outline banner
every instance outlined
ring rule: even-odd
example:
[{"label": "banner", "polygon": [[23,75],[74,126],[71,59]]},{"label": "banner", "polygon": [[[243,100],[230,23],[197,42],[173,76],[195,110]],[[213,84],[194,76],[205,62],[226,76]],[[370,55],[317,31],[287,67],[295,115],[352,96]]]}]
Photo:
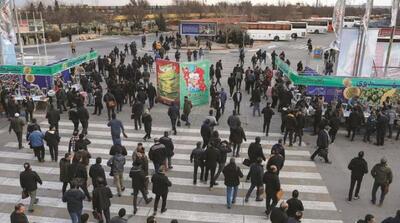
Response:
[{"label": "banner", "polygon": [[17,64],[17,61],[15,52],[15,48],[14,44],[17,43],[16,39],[16,35],[13,27],[12,20],[12,15],[10,5],[10,1],[8,0],[2,1],[0,1],[0,64],[4,64],[15,65]]},{"label": "banner", "polygon": [[333,19],[333,25],[336,36],[336,39],[339,40],[343,28],[343,24],[344,20],[345,12],[346,1],[344,0],[337,0],[337,1],[334,8]]},{"label": "banner", "polygon": [[183,108],[184,101],[184,97],[188,95],[188,98],[192,103],[193,106],[207,104],[209,99],[209,91],[210,83],[209,72],[210,62],[202,60],[204,61],[192,62],[181,63],[180,70],[180,107]]},{"label": "banner", "polygon": [[199,22],[185,21],[181,21],[179,28],[180,28],[180,34],[184,36],[185,35],[205,36],[216,36],[217,34],[217,23],[213,22]]},{"label": "banner", "polygon": [[328,76],[301,76],[299,75],[283,61],[276,57],[275,61],[278,68],[281,72],[285,75],[296,85],[314,86],[329,87],[349,88],[353,87],[366,88],[400,88],[400,79],[366,78],[350,77]]},{"label": "banner", "polygon": [[158,99],[161,103],[170,104],[174,102],[179,100],[179,63],[166,60],[162,60],[158,59],[156,63],[157,85]]},{"label": "banner", "polygon": [[50,66],[27,66],[19,65],[21,66],[9,65],[4,65],[0,66],[0,74],[11,74],[26,75],[26,74],[46,76],[52,76],[66,70],[77,66],[81,64],[97,58],[97,52],[95,51],[80,56],[63,61]]},{"label": "banner", "polygon": [[399,0],[392,0],[391,17],[391,22],[390,27],[395,27],[396,25],[397,15],[399,7]]}]

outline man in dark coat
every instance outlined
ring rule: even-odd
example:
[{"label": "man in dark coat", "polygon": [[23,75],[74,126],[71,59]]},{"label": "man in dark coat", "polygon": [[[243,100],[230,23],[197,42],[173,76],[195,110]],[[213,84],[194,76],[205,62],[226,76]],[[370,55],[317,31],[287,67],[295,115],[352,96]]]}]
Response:
[{"label": "man in dark coat", "polygon": [[387,119],[386,114],[385,116],[381,110],[380,112],[378,112],[376,123],[376,135],[377,141],[375,145],[379,146],[383,146],[384,145],[384,141],[386,132],[386,130],[388,123],[388,117]]},{"label": "man in dark coat", "polygon": [[260,193],[260,188],[262,187],[263,183],[263,172],[262,159],[263,158],[259,157],[257,158],[257,162],[253,163],[250,165],[250,169],[246,178],[246,183],[250,178],[251,180],[251,185],[246,194],[245,198],[245,202],[248,202],[248,200],[255,187],[256,189],[256,201],[261,201],[263,200]]},{"label": "man in dark coat", "polygon": [[275,166],[277,167],[277,174],[278,176],[281,169],[282,169],[284,164],[284,160],[283,156],[279,154],[276,150],[272,150],[272,152],[271,156],[268,160],[267,164],[266,165],[267,169],[274,165]]},{"label": "man in dark coat", "polygon": [[167,197],[169,190],[168,188],[172,186],[172,184],[168,178],[165,174],[165,166],[161,166],[159,170],[152,176],[151,181],[153,185],[152,192],[156,195],[154,205],[154,215],[156,215],[157,211],[158,205],[160,198],[162,198],[162,202],[161,213],[163,213],[167,210],[166,205],[167,201]]},{"label": "man in dark coat", "polygon": [[74,131],[78,131],[79,127],[79,119],[77,110],[75,108],[71,108],[68,113],[69,117],[69,120],[71,120],[74,126]]},{"label": "man in dark coat", "polygon": [[[25,116],[26,122],[28,122],[28,121],[33,119],[33,112],[35,108],[35,105],[33,100],[31,96],[26,96],[26,99],[23,100],[23,105],[25,108],[26,115]],[[30,120],[29,118],[30,116]]]},{"label": "man in dark coat", "polygon": [[153,198],[149,198],[147,197],[146,188],[146,177],[140,162],[134,162],[129,174],[129,175],[132,179],[133,199],[134,212],[132,213],[136,214],[137,212],[137,198],[139,191],[142,193],[142,196],[147,204],[151,202]]},{"label": "man in dark coat", "polygon": [[266,199],[266,210],[265,212],[267,216],[271,213],[272,208],[276,206],[277,202],[278,202],[277,193],[281,188],[280,182],[279,178],[277,174],[277,167],[275,166],[271,166],[264,174],[263,178],[263,182],[265,185],[265,193],[267,194]]},{"label": "man in dark coat", "polygon": [[49,109],[46,114],[46,119],[47,119],[51,129],[51,127],[55,127],[58,132],[59,127],[58,126],[60,119],[60,111],[55,109],[53,104],[51,104]]},{"label": "man in dark coat", "polygon": [[267,137],[268,135],[270,126],[270,122],[272,118],[272,117],[275,113],[274,112],[271,108],[271,104],[269,101],[266,106],[261,112],[263,115],[264,119],[263,128],[263,132],[267,133],[266,134]]},{"label": "man in dark coat", "polygon": [[78,117],[80,122],[82,126],[82,134],[87,135],[88,126],[89,114],[88,110],[82,105],[80,107],[79,105],[77,109],[78,115]]},{"label": "man in dark coat", "polygon": [[210,121],[209,119],[206,119],[203,123],[201,127],[201,134],[203,141],[203,143],[202,148],[204,149],[208,144],[211,136],[211,132]]},{"label": "man in dark coat", "polygon": [[317,150],[312,154],[311,159],[312,160],[314,160],[315,156],[318,155],[324,158],[326,164],[327,163],[331,163],[328,158],[328,148],[330,141],[330,139],[328,131],[329,127],[327,126],[319,132],[317,140]]},{"label": "man in dark coat", "polygon": [[251,163],[255,163],[256,162],[258,157],[260,157],[265,161],[266,159],[263,153],[261,144],[260,143],[261,139],[260,137],[256,137],[254,142],[251,143],[248,149],[248,156]]},{"label": "man in dark coat", "polygon": [[64,157],[65,158],[60,159],[59,166],[60,170],[59,175],[60,182],[64,183],[63,184],[62,189],[62,194],[64,194],[68,185],[70,181],[68,173],[69,165],[70,167],[70,161],[71,155],[70,153],[66,153]]},{"label": "man in dark coat", "polygon": [[368,165],[366,161],[363,157],[364,157],[364,153],[365,152],[361,151],[358,153],[358,157],[353,158],[350,162],[348,166],[348,168],[351,172],[351,182],[349,192],[348,201],[352,201],[353,192],[355,184],[357,183],[357,185],[356,190],[354,195],[356,200],[360,199],[359,198],[359,193],[364,174],[368,173]]},{"label": "man in dark coat", "polygon": [[150,149],[148,154],[149,158],[153,163],[155,172],[158,172],[158,170],[162,164],[164,164],[167,157],[166,153],[166,149],[164,145],[160,143],[158,138],[155,138],[154,140],[154,144]]},{"label": "man in dark coat", "polygon": [[204,158],[206,170],[205,175],[205,179],[203,180],[207,181],[209,172],[210,174],[210,191],[212,188],[215,184],[214,180],[215,178],[215,173],[218,161],[222,158],[219,157],[221,156],[220,152],[218,148],[219,145],[213,141],[211,142],[210,142],[207,148],[204,153]]},{"label": "man in dark coat", "polygon": [[101,112],[103,108],[102,99],[103,98],[102,94],[102,90],[99,88],[97,88],[94,93],[94,99],[95,103],[94,112],[91,114],[96,115],[96,113],[99,117],[101,114]]},{"label": "man in dark coat", "polygon": [[[89,173],[90,178],[91,176],[93,187],[95,188],[99,186],[98,178],[99,179],[106,179],[105,172],[101,164],[102,163],[102,159],[101,157],[97,157],[96,159],[96,163],[90,166]],[[102,182],[106,185],[107,185],[107,181]]]},{"label": "man in dark coat", "polygon": [[177,105],[174,101],[170,107],[169,107],[168,111],[168,115],[170,119],[172,127],[173,132],[174,130],[174,135],[178,134],[177,133],[176,126],[177,120],[178,120],[180,116],[179,109],[178,105]]},{"label": "man in dark coat", "polygon": [[33,172],[29,163],[24,163],[24,169],[25,170],[20,173],[20,183],[22,190],[28,193],[30,198],[31,198],[30,203],[28,210],[29,212],[33,212],[34,211],[33,206],[38,203],[39,199],[36,198],[37,185],[38,183],[42,185],[42,181],[38,174],[34,171]]},{"label": "man in dark coat", "polygon": [[235,85],[235,79],[233,73],[231,73],[230,76],[227,81],[228,83],[230,95],[231,99],[232,98]]},{"label": "man in dark coat", "polygon": [[380,162],[373,167],[371,171],[371,174],[374,179],[374,182],[372,190],[372,197],[371,201],[374,205],[376,201],[376,193],[379,187],[381,190],[381,194],[379,202],[379,206],[382,206],[384,199],[386,195],[389,191],[389,187],[392,182],[393,178],[393,175],[390,167],[388,167],[386,158],[382,158]]},{"label": "man in dark coat", "polygon": [[235,158],[232,157],[228,165],[224,167],[223,171],[224,177],[224,184],[226,185],[227,189],[227,208],[230,209],[232,205],[236,202],[236,198],[238,187],[240,183],[240,178],[242,178],[243,174],[239,167],[237,166],[235,162]]},{"label": "man in dark coat", "polygon": [[134,121],[135,126],[135,130],[138,130],[138,125],[140,129],[142,128],[141,121],[141,117],[143,113],[144,107],[144,106],[139,100],[135,100],[134,104],[132,106],[132,114]]},{"label": "man in dark coat", "polygon": [[346,137],[351,137],[351,141],[353,141],[355,136],[356,131],[359,129],[362,123],[362,118],[357,110],[353,108],[351,112],[349,117],[348,118],[348,133]]},{"label": "man in dark coat", "polygon": [[190,157],[190,162],[192,163],[194,162],[193,182],[194,185],[198,184],[197,183],[197,176],[198,168],[200,168],[200,181],[202,181],[204,180],[203,175],[204,177],[204,165],[202,157],[203,159],[204,148],[201,147],[201,142],[197,142],[196,144],[196,148],[192,150]]},{"label": "man in dark coat", "polygon": [[67,209],[70,215],[72,223],[79,223],[81,215],[82,215],[83,205],[82,201],[86,198],[83,192],[76,187],[75,183],[71,183],[71,189],[70,189],[66,192],[65,193],[62,198],[62,201],[67,203]]},{"label": "man in dark coat", "polygon": [[287,223],[288,219],[288,215],[286,213],[287,208],[288,210],[288,205],[286,202],[282,202],[280,205],[280,207],[276,207],[274,206],[271,213],[270,219],[271,223]]},{"label": "man in dark coat", "polygon": [[171,159],[174,154],[174,145],[171,138],[169,137],[168,136],[168,131],[164,131],[164,136],[159,139],[159,142],[164,145],[166,154],[166,158],[168,169],[172,169],[173,168],[172,164]]},{"label": "man in dark coat", "polygon": [[400,210],[397,210],[396,215],[395,217],[390,217],[386,218],[383,222],[382,220],[382,223],[400,223]]},{"label": "man in dark coat", "polygon": [[25,122],[21,119],[19,117],[19,113],[15,113],[14,116],[15,117],[11,119],[9,129],[9,134],[11,134],[11,130],[13,130],[17,137],[18,144],[18,148],[21,149],[23,148],[22,143],[22,139],[23,127],[25,124]]},{"label": "man in dark coat", "polygon": [[293,146],[293,135],[295,131],[297,124],[296,118],[293,113],[293,111],[290,111],[287,115],[286,117],[285,128],[284,140],[283,140],[285,145],[286,144],[286,140],[288,135],[289,135],[289,147]]},{"label": "man in dark coat", "polygon": [[113,196],[113,195],[109,187],[105,186],[104,182],[105,180],[101,178],[97,180],[98,184],[98,188],[97,186],[93,191],[93,208],[99,215],[103,215],[104,213],[104,218],[106,222],[110,222],[110,208],[111,204],[110,200]]},{"label": "man in dark coat", "polygon": [[147,92],[149,103],[149,107],[150,109],[153,108],[155,100],[155,98],[157,95],[156,89],[151,82],[150,82],[147,88]]},{"label": "man in dark coat", "polygon": [[238,115],[240,115],[240,105],[242,98],[242,92],[241,94],[240,90],[238,90],[233,94],[232,99],[233,97],[234,106],[234,110],[236,110]]},{"label": "man in dark coat", "polygon": [[29,223],[27,216],[25,214],[25,208],[24,204],[20,203],[19,202],[16,206],[15,204],[14,211],[11,213],[10,218],[10,223]]},{"label": "man in dark coat", "polygon": [[304,207],[302,201],[298,199],[299,194],[298,190],[294,190],[292,193],[292,198],[288,199],[287,202],[288,206],[289,206],[287,210],[287,215],[294,218],[296,217],[296,213],[300,211],[304,211]]}]

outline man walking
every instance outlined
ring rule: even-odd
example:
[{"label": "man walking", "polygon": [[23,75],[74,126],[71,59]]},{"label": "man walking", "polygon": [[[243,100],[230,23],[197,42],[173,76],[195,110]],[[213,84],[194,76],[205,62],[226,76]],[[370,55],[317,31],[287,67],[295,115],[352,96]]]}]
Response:
[{"label": "man walking", "polygon": [[392,182],[393,176],[391,169],[388,167],[386,158],[382,158],[380,162],[373,167],[371,171],[371,174],[374,179],[374,182],[372,190],[372,201],[371,199],[372,204],[376,204],[376,193],[379,187],[381,190],[381,194],[379,202],[379,206],[382,206],[385,196],[388,192],[389,190],[389,186]]},{"label": "man walking", "polygon": [[109,187],[105,186],[104,181],[106,180],[102,179],[98,179],[99,186],[94,189],[93,192],[93,208],[96,213],[103,219],[103,215],[104,213],[105,222],[108,223],[110,222],[110,208],[111,204],[110,200],[113,196],[111,191]]},{"label": "man walking", "polygon": [[[106,179],[105,172],[101,164],[102,164],[102,159],[101,157],[97,157],[96,159],[96,163],[90,166],[89,172],[89,176],[90,176],[92,180],[93,188],[95,188],[99,186],[98,179]],[[105,180],[105,185],[107,185],[107,183]]]},{"label": "man walking", "polygon": [[164,136],[159,139],[159,142],[164,145],[166,154],[166,158],[167,164],[165,165],[169,168],[167,169],[171,169],[173,168],[171,160],[172,160],[172,156],[174,155],[174,145],[171,138],[169,137],[168,136],[168,131],[164,131]]},{"label": "man walking", "polygon": [[286,213],[287,208],[288,210],[288,205],[287,203],[283,201],[280,205],[281,206],[277,207],[273,206],[273,207],[270,218],[271,222],[272,223],[286,223],[288,220],[288,216]]},{"label": "man walking", "polygon": [[204,164],[202,159],[204,152],[203,148],[201,146],[201,142],[197,142],[196,144],[196,148],[192,150],[190,157],[190,163],[192,163],[194,162],[193,183],[195,186],[197,183],[197,174],[199,167],[200,169],[200,181],[202,181],[204,180],[203,175],[204,177]]},{"label": "man walking", "polygon": [[129,175],[132,179],[133,199],[133,205],[134,209],[133,214],[135,215],[137,212],[137,199],[139,191],[142,193],[142,196],[147,204],[151,202],[153,198],[148,198],[147,195],[146,189],[145,183],[146,185],[146,178],[144,170],[143,170],[141,162],[138,159],[137,163],[135,160],[129,174]]},{"label": "man walking", "polygon": [[299,198],[298,200],[299,195],[299,191],[297,190],[293,190],[292,193],[292,198],[288,199],[287,202],[288,206],[287,213],[288,217],[296,218],[298,212],[300,212],[304,211],[304,207],[302,202]]},{"label": "man walking", "polygon": [[35,129],[32,133],[29,134],[28,140],[31,147],[34,151],[34,153],[37,158],[39,162],[44,162],[44,157],[45,153],[44,148],[44,144],[43,139],[44,141],[44,135],[36,126]]},{"label": "man walking", "polygon": [[248,202],[248,200],[255,187],[256,189],[256,201],[261,201],[263,200],[262,195],[260,192],[263,185],[263,180],[262,182],[263,177],[263,173],[262,158],[258,156],[257,161],[258,162],[253,163],[250,165],[250,169],[246,178],[246,183],[250,178],[251,182],[251,183],[250,187],[247,192],[245,198],[245,202]]},{"label": "man walking", "polygon": [[126,162],[126,160],[124,156],[119,152],[121,151],[117,151],[117,153],[108,160],[107,165],[107,166],[111,167],[112,174],[114,178],[114,183],[117,188],[117,193],[120,198],[121,196],[121,192],[125,190],[125,188],[123,184],[123,178],[124,166]]},{"label": "man walking", "polygon": [[376,125],[376,143],[375,145],[379,146],[383,146],[386,132],[386,130],[388,123],[388,118],[384,115],[382,111],[379,111],[377,116]]},{"label": "man walking", "polygon": [[11,130],[13,130],[17,137],[18,144],[18,148],[21,149],[23,148],[22,143],[22,138],[23,128],[25,124],[25,122],[21,119],[18,117],[20,116],[19,113],[15,113],[14,116],[15,117],[11,119],[9,129],[9,134],[11,134]]},{"label": "man walking", "polygon": [[70,153],[66,153],[63,158],[60,159],[59,166],[60,171],[59,174],[59,181],[63,183],[62,190],[62,191],[63,196],[65,192],[70,180],[69,178],[68,171],[70,164],[71,155]]},{"label": "man walking", "polygon": [[150,149],[148,155],[150,160],[153,162],[155,173],[157,173],[161,165],[164,164],[165,161],[167,157],[166,153],[166,149],[164,145],[160,143],[159,139],[157,138],[154,139],[154,144]]},{"label": "man walking", "polygon": [[25,208],[24,204],[20,203],[19,202],[16,206],[15,204],[14,211],[11,213],[10,218],[10,223],[29,223],[27,216],[25,214]]},{"label": "man walking", "polygon": [[59,128],[58,126],[60,119],[60,111],[55,109],[53,104],[50,104],[50,108],[46,114],[46,118],[48,119],[48,122],[50,126],[50,128],[54,126],[57,132]]},{"label": "man walking", "polygon": [[133,105],[132,106],[132,112],[131,119],[134,118],[135,130],[138,130],[138,125],[140,130],[142,128],[141,121],[141,117],[143,113],[144,109],[144,105],[138,100],[136,99]]},{"label": "man walking", "polygon": [[261,112],[262,113],[264,118],[263,127],[263,132],[267,134],[265,135],[268,136],[270,125],[271,120],[273,115],[275,114],[273,110],[271,108],[271,103],[269,102],[267,102],[266,108],[265,106]]},{"label": "man walking", "polygon": [[236,110],[238,115],[240,115],[240,105],[242,98],[242,94],[239,89],[233,94],[234,108],[234,110]]},{"label": "man walking", "polygon": [[249,145],[248,152],[248,156],[251,164],[257,162],[257,160],[260,156],[264,162],[266,159],[263,153],[261,143],[260,145],[261,139],[261,138],[257,136],[255,139],[255,142],[253,142]]},{"label": "man walking", "polygon": [[29,163],[24,163],[24,169],[25,170],[20,173],[20,185],[23,191],[28,194],[31,199],[30,202],[28,210],[29,212],[33,212],[34,210],[34,204],[38,204],[39,199],[36,198],[37,185],[38,183],[42,186],[42,181],[38,174],[34,171],[33,172]]},{"label": "man walking", "polygon": [[49,148],[50,153],[52,161],[58,162],[58,146],[60,141],[60,137],[58,133],[57,129],[55,126],[49,125],[51,126],[49,130],[45,132],[44,139],[47,143],[47,145]]},{"label": "man walking", "polygon": [[113,143],[113,145],[116,145],[118,142],[121,143],[121,139],[120,135],[122,131],[124,137],[126,137],[125,130],[124,132],[124,127],[122,123],[119,119],[116,118],[116,114],[114,112],[112,115],[112,120],[108,122],[107,127],[108,125],[111,129],[111,135]]},{"label": "man walking", "polygon": [[79,120],[82,126],[82,134],[87,135],[88,126],[89,114],[88,110],[83,105],[79,105],[77,109],[78,115]]},{"label": "man walking", "polygon": [[275,166],[270,166],[270,168],[267,168],[267,172],[265,172],[263,178],[263,182],[265,185],[265,191],[267,195],[266,198],[266,210],[265,212],[267,216],[271,213],[272,208],[276,206],[277,202],[278,202],[277,193],[281,188],[280,182],[279,178],[277,174],[277,167]]},{"label": "man walking", "polygon": [[158,205],[160,198],[162,198],[162,202],[161,213],[163,213],[167,210],[166,206],[168,193],[169,189],[167,189],[173,185],[165,174],[165,166],[161,166],[159,170],[152,176],[151,181],[153,185],[152,192],[156,195],[154,205],[154,215],[156,215],[157,211]]},{"label": "man walking", "polygon": [[[207,147],[207,148],[204,152],[205,168],[206,166],[205,179],[203,180],[207,181],[209,173],[210,173],[210,190],[212,190],[212,189],[215,184],[214,180],[215,178],[215,173],[217,165],[217,163],[220,159],[220,152],[217,147],[215,142],[214,141],[214,136],[213,138]],[[215,135],[213,132],[213,136]]]},{"label": "man walking", "polygon": [[72,223],[81,223],[80,219],[82,214],[83,207],[83,203],[82,202],[85,198],[84,194],[81,190],[77,189],[76,184],[72,182],[71,185],[71,189],[64,193],[63,198],[62,196],[62,201],[67,203],[67,209],[69,213]]},{"label": "man walking", "polygon": [[317,154],[318,155],[324,158],[325,162],[330,164],[331,163],[328,158],[328,149],[330,141],[331,141],[329,135],[328,131],[329,127],[327,126],[319,132],[317,140],[317,150],[312,154],[311,158],[312,162]]},{"label": "man walking", "polygon": [[179,108],[174,101],[170,107],[169,107],[168,111],[168,115],[170,119],[172,127],[173,132],[174,130],[174,135],[178,134],[177,133],[176,127],[177,121],[180,115],[179,112]]},{"label": "man walking", "polygon": [[368,167],[367,163],[363,157],[364,157],[364,153],[365,152],[361,151],[358,153],[358,157],[353,158],[350,162],[348,166],[348,168],[351,172],[351,182],[349,192],[348,201],[352,201],[353,192],[355,184],[357,183],[357,186],[355,192],[355,198],[353,199],[358,200],[359,198],[359,193],[364,174],[368,173]]},{"label": "man walking", "polygon": [[184,98],[183,114],[184,120],[182,120],[186,122],[185,124],[186,126],[190,126],[189,115],[191,111],[192,107],[192,103],[188,98],[186,95]]},{"label": "man walking", "polygon": [[232,203],[233,205],[236,201],[236,197],[238,189],[238,185],[240,184],[240,180],[243,176],[243,174],[239,167],[237,166],[235,162],[235,158],[232,157],[228,165],[224,167],[223,171],[224,177],[224,184],[226,185],[227,197],[227,208],[231,210]]}]

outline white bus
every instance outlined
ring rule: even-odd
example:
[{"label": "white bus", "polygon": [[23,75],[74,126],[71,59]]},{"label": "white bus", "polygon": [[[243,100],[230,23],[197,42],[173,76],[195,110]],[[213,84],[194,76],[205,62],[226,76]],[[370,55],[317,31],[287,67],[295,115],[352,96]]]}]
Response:
[{"label": "white bus", "polygon": [[271,40],[276,41],[285,40],[289,40],[291,39],[292,29],[292,25],[288,22],[289,23],[277,22],[243,22],[245,23],[240,23],[240,25],[241,29],[246,30],[247,33],[251,39],[256,40]]},{"label": "white bus", "polygon": [[307,22],[307,33],[315,33],[313,34],[327,33],[329,28],[329,22],[328,20],[318,19],[309,19],[304,21]]},{"label": "white bus", "polygon": [[343,27],[348,28],[352,28],[357,24],[355,23],[359,23],[361,19],[359,18],[361,17],[353,16],[347,16],[344,18]]},{"label": "white bus", "polygon": [[291,37],[294,38],[304,38],[306,37],[307,29],[308,25],[307,22],[291,22],[292,28],[292,32]]}]

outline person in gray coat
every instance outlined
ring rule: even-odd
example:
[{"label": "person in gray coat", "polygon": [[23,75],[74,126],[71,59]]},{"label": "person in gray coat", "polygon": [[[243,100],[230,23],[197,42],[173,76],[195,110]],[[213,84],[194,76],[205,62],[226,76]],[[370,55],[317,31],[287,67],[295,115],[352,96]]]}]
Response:
[{"label": "person in gray coat", "polygon": [[121,197],[121,192],[125,190],[125,188],[123,185],[123,178],[124,166],[126,162],[126,160],[124,156],[121,153],[117,152],[116,155],[115,155],[108,160],[107,164],[110,168],[111,167],[112,174],[114,178],[114,184],[116,185],[117,189],[118,196]]}]

